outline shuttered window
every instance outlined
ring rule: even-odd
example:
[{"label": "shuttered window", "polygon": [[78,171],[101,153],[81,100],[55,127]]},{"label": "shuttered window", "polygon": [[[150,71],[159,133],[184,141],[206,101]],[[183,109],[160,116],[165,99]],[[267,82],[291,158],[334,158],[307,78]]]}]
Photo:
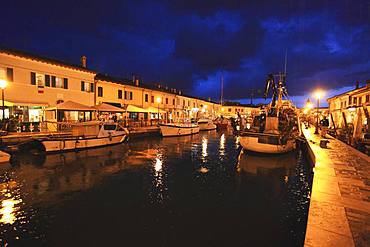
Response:
[{"label": "shuttered window", "polygon": [[46,87],[50,87],[50,75],[45,75],[45,85]]},{"label": "shuttered window", "polygon": [[68,80],[69,79],[65,78],[63,80],[63,87],[64,89],[68,89]]},{"label": "shuttered window", "polygon": [[83,81],[81,81],[81,91],[85,91],[85,82]]},{"label": "shuttered window", "polygon": [[56,77],[55,76],[51,76],[51,85],[52,87],[56,87]]},{"label": "shuttered window", "polygon": [[12,82],[13,82],[13,68],[7,68],[7,72],[6,70],[7,74],[7,81]]},{"label": "shuttered window", "polygon": [[127,91],[124,91],[124,98],[126,101],[127,97]]},{"label": "shuttered window", "polygon": [[90,92],[94,92],[94,83],[90,83]]},{"label": "shuttered window", "polygon": [[145,94],[145,102],[148,102],[148,94]]},{"label": "shuttered window", "polygon": [[98,97],[103,97],[103,88],[102,87],[98,87]]},{"label": "shuttered window", "polygon": [[122,99],[122,90],[118,90],[118,99]]},{"label": "shuttered window", "polygon": [[31,72],[31,83],[32,85],[36,85],[36,73],[35,72]]},{"label": "shuttered window", "polygon": [[130,92],[130,100],[133,100],[133,92]]}]

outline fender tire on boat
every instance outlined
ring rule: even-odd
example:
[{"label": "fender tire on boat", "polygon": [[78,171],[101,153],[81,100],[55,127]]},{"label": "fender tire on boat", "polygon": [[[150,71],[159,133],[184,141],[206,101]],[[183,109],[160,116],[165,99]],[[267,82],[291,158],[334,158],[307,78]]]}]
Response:
[{"label": "fender tire on boat", "polygon": [[20,143],[19,150],[21,152],[28,152],[34,154],[43,153],[46,151],[45,147],[42,143],[41,141],[37,140],[32,140],[25,143],[21,144]]}]

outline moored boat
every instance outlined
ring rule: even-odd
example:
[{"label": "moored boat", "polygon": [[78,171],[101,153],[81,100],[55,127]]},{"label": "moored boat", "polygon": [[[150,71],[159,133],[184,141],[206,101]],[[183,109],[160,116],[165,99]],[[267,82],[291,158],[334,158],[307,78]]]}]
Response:
[{"label": "moored boat", "polygon": [[211,119],[201,119],[197,121],[199,122],[198,123],[200,131],[204,131],[213,130],[217,128],[217,126],[215,125]]},{"label": "moored boat", "polygon": [[222,117],[221,117],[217,119],[216,118],[215,123],[217,130],[226,130],[228,127],[228,120]]},{"label": "moored boat", "polygon": [[194,134],[199,133],[199,131],[200,129],[198,124],[188,123],[190,124],[179,124],[169,123],[167,124],[159,124],[162,136],[164,137],[181,136]]},{"label": "moored boat", "polygon": [[251,128],[242,130],[239,134],[240,136],[239,140],[241,145],[245,150],[261,153],[274,154],[286,153],[295,149],[296,145],[296,139],[298,135],[299,129],[297,126],[299,125],[299,120],[292,102],[282,99],[283,95],[286,95],[285,80],[285,74],[279,74],[279,78],[276,83],[273,75],[269,75],[267,82],[265,93],[265,99],[269,89],[271,87],[273,91],[273,95],[271,103],[265,108],[259,116],[255,116]]},{"label": "moored boat", "polygon": [[118,123],[102,122],[92,121],[90,122],[80,123],[72,125],[72,134],[67,136],[59,137],[52,137],[54,136],[32,139],[12,147],[9,147],[8,152],[12,153],[20,151],[33,151],[50,153],[51,152],[56,152],[75,151],[83,149],[99,147],[123,143],[127,138],[129,133],[127,129],[122,127]]}]

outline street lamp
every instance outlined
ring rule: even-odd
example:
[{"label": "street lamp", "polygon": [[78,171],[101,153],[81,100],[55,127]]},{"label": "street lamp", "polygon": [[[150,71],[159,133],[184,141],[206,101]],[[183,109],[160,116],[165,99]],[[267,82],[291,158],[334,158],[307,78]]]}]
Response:
[{"label": "street lamp", "polygon": [[161,102],[161,98],[159,96],[156,100],[158,104],[158,125],[160,120],[159,115],[159,107]]},{"label": "street lamp", "polygon": [[315,132],[313,133],[318,134],[319,134],[319,130],[318,132],[319,126],[319,109],[320,99],[323,95],[323,92],[319,90],[317,90],[314,95],[317,100],[317,110],[316,123]]},{"label": "street lamp", "polygon": [[4,91],[7,86],[7,81],[3,79],[0,79],[0,87],[2,91],[2,109],[4,125],[5,127],[5,106]]}]

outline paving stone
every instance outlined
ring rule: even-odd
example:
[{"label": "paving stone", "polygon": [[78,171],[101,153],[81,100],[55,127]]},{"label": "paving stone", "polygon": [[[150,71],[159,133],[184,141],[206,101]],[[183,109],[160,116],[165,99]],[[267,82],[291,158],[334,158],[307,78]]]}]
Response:
[{"label": "paving stone", "polygon": [[319,147],[320,136],[304,132],[315,155],[318,166],[314,170],[313,186],[310,205],[305,244],[307,246],[370,246],[370,158],[338,140],[333,138],[330,142],[328,150]]}]

